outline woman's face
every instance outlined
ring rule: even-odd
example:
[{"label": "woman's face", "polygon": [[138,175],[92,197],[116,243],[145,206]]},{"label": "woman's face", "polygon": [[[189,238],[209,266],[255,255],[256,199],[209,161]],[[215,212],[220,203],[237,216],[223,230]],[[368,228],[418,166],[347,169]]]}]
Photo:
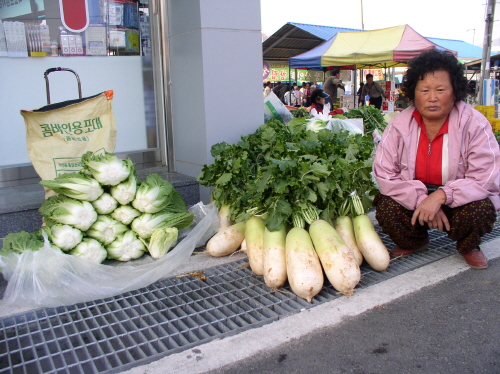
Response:
[{"label": "woman's face", "polygon": [[435,121],[440,120],[444,121],[453,108],[455,101],[455,96],[448,71],[440,70],[438,71],[430,72],[425,75],[423,79],[418,81],[415,91],[415,105],[422,116],[424,120]]}]

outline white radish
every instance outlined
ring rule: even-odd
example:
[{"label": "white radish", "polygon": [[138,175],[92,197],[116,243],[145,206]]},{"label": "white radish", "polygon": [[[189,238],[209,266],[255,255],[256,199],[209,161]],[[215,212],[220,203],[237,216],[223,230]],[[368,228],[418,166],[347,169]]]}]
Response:
[{"label": "white radish", "polygon": [[208,254],[214,257],[220,257],[229,255],[235,252],[240,246],[245,237],[245,222],[240,222],[242,223],[237,223],[224,229],[220,229],[208,242],[206,246],[206,250]]},{"label": "white radish", "polygon": [[328,279],[334,288],[342,294],[348,296],[353,295],[355,286],[358,284],[361,278],[361,272],[354,256],[345,242],[332,225],[323,220],[316,220],[309,226],[309,232],[315,249],[320,259],[323,268]]},{"label": "white radish", "polygon": [[320,261],[312,243],[309,233],[304,228],[296,227],[289,231],[286,237],[286,264],[288,280],[292,290],[296,295],[307,300],[308,302],[312,302],[312,298],[320,292],[324,283],[323,273]]},{"label": "white radish", "polygon": [[352,252],[355,258],[359,267],[363,261],[363,256],[358,247],[356,241],[355,237],[353,224],[352,219],[348,216],[340,216],[342,217],[337,217],[334,223],[334,227],[335,229],[345,242],[349,248]]},{"label": "white radish", "polygon": [[247,250],[247,254],[249,261],[250,266],[253,272],[257,275],[263,276],[263,250],[264,232],[265,226],[264,222],[262,218],[254,216],[246,222],[245,237],[246,244]]},{"label": "white radish", "polygon": [[246,239],[245,238],[241,244],[240,249],[240,251],[242,251],[246,253],[247,249],[246,243]]},{"label": "white radish", "polygon": [[263,275],[265,284],[272,289],[276,289],[280,288],[285,284],[287,279],[286,258],[286,230],[284,226],[281,230],[271,232],[266,227],[264,231],[263,248]]},{"label": "white radish", "polygon": [[353,223],[356,240],[358,247],[367,263],[376,271],[386,271],[390,262],[390,256],[388,251],[377,232],[375,230],[371,219],[366,215],[360,215],[354,218]]},{"label": "white radish", "polygon": [[219,208],[218,213],[220,220],[220,229],[223,229],[232,225],[234,223],[229,219],[230,215],[230,205],[226,204],[227,205],[221,205],[220,210]]}]

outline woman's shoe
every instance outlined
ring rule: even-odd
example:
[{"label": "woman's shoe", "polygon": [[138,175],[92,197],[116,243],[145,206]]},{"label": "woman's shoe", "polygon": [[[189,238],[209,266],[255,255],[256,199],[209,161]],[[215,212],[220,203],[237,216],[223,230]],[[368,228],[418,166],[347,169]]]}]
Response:
[{"label": "woman's shoe", "polygon": [[430,241],[429,237],[427,237],[426,242],[420,247],[416,249],[410,250],[400,248],[397,244],[390,252],[390,255],[394,257],[406,257],[416,252],[421,251],[428,249],[428,246]]},{"label": "woman's shoe", "polygon": [[480,269],[484,269],[488,267],[488,260],[484,254],[480,249],[481,248],[476,248],[467,253],[461,253],[462,257],[463,256],[467,263],[471,268]]}]

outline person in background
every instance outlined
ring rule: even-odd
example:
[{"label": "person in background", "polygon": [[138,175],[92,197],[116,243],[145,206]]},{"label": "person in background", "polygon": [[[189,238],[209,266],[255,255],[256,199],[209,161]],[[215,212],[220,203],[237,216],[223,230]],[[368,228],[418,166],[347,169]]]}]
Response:
[{"label": "person in background", "polygon": [[274,94],[278,97],[279,97],[280,93],[279,93],[282,87],[281,86],[281,81],[278,81],[275,86],[272,90]]},{"label": "person in background", "polygon": [[456,248],[470,267],[482,269],[488,267],[488,260],[479,247],[483,235],[492,231],[500,206],[500,149],[487,118],[464,102],[467,94],[467,80],[464,74],[464,67],[451,52],[432,49],[422,53],[408,62],[408,67],[403,80],[404,93],[414,104],[397,115],[386,128],[378,145],[373,165],[373,174],[381,192],[375,196],[373,203],[376,209],[376,218],[383,231],[388,234],[396,245],[391,252],[392,256],[403,257],[427,248],[429,242],[428,229],[436,229],[447,232],[449,238],[456,242]]},{"label": "person in background", "polygon": [[312,91],[310,99],[311,99],[311,106],[310,111],[316,110],[317,113],[323,113],[324,107],[326,103],[326,99],[328,98],[328,94],[323,91],[323,89],[314,89],[316,90]]},{"label": "person in background", "polygon": [[285,102],[285,93],[289,91],[290,90],[290,86],[287,82],[286,84],[282,86],[279,92],[279,98],[284,104]]},{"label": "person in background", "polygon": [[379,83],[373,81],[373,74],[366,74],[366,83],[363,88],[360,95],[364,98],[367,94],[370,98],[370,105],[374,106],[380,110],[382,105],[382,102],[385,97],[384,89],[382,87]]},{"label": "person in background", "polygon": [[300,107],[302,104],[303,95],[301,91],[299,89],[298,85],[294,84],[293,89],[292,91],[288,91],[284,96],[285,100],[285,104],[289,106]]},{"label": "person in background", "polygon": [[311,104],[311,94],[312,92],[310,86],[311,88],[311,84],[308,82],[304,82],[301,91],[303,95],[303,106],[305,107],[309,107]]},{"label": "person in background", "polygon": [[330,99],[332,103],[335,103],[337,99],[337,92],[338,88],[339,88],[345,89],[345,85],[342,82],[340,78],[340,71],[338,68],[334,68],[331,73],[330,77],[324,82],[323,87],[324,92],[325,92],[329,95],[329,99]]},{"label": "person in background", "polygon": [[264,86],[263,96],[266,97],[267,97],[272,90],[272,83],[269,81],[265,83]]},{"label": "person in background", "polygon": [[314,82],[310,82],[310,87],[311,93],[318,88],[317,84]]},{"label": "person in background", "polygon": [[365,105],[365,100],[363,95],[362,97],[362,90],[364,86],[364,82],[361,82],[359,88],[357,92],[358,102],[358,107],[361,106]]}]

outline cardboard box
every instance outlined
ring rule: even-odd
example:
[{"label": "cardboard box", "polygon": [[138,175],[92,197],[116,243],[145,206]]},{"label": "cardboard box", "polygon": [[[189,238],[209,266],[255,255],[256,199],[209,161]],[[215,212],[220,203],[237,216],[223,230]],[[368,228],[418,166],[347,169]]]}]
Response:
[{"label": "cardboard box", "polygon": [[390,92],[391,91],[395,91],[396,88],[395,81],[386,81],[385,84],[385,90]]},{"label": "cardboard box", "polygon": [[397,100],[398,98],[398,96],[394,93],[389,93],[391,94],[386,94],[386,101],[390,101],[393,102]]},{"label": "cardboard box", "polygon": [[384,100],[382,103],[382,111],[389,112],[394,112],[394,103],[395,102],[391,101]]}]

